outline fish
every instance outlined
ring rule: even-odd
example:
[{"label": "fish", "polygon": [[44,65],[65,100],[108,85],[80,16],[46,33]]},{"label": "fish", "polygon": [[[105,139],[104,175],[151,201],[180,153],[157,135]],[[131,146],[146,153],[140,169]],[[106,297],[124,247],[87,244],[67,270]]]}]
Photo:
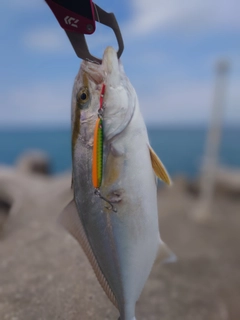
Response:
[{"label": "fish", "polygon": [[[79,242],[89,261],[101,286],[110,300],[119,311],[121,320],[135,320],[135,306],[138,299],[148,278],[157,255],[161,255],[163,260],[167,258],[171,260],[174,255],[160,238],[158,218],[157,189],[157,177],[170,185],[171,180],[164,166],[150,145],[146,127],[139,106],[138,98],[135,90],[126,75],[122,63],[118,58],[115,49],[111,47],[107,47],[104,52],[101,65],[88,61],[82,62],[73,86],[71,115],[72,129],[72,177],[73,199],[62,212],[59,218],[60,222],[71,235]],[[101,148],[96,153],[97,158],[98,178],[94,184],[93,169],[96,126],[100,121],[102,135],[99,139]]]}]

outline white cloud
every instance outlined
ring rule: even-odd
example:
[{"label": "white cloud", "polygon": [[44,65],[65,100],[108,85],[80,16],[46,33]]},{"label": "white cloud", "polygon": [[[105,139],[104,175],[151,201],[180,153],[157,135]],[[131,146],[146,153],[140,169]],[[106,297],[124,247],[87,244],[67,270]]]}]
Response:
[{"label": "white cloud", "polygon": [[226,106],[225,110],[225,114],[227,121],[231,121],[239,124],[240,122],[240,89],[239,91],[240,85],[240,81],[236,82],[238,81],[233,82],[229,81],[227,85],[226,95],[225,102]]},{"label": "white cloud", "polygon": [[59,28],[53,27],[41,27],[43,28],[38,28],[32,29],[26,33],[23,37],[23,42],[25,46],[29,49],[30,49],[42,52],[65,53],[71,53],[71,46],[68,40],[66,35],[60,27]]},{"label": "white cloud", "polygon": [[[150,99],[145,97],[142,93],[139,94],[140,106],[145,120],[149,123],[187,123],[191,124],[208,122],[210,118],[214,92],[214,83],[201,81],[185,81],[183,82],[179,81],[178,83],[170,84],[166,84],[162,90],[154,90],[155,94],[151,95]],[[224,121],[227,121],[231,123],[240,123],[240,95],[239,93],[240,81],[239,81],[226,88],[226,96],[224,117]]]},{"label": "white cloud", "polygon": [[[32,28],[23,35],[23,43],[27,49],[43,53],[72,54],[73,50],[72,46],[67,36],[64,31],[61,27],[57,25],[56,27],[51,26],[47,26],[36,28]],[[89,48],[89,50],[92,54],[98,56],[100,59],[107,45],[111,44],[117,48],[116,41],[115,37],[112,32],[105,27],[98,25],[98,29],[94,34],[90,36],[86,36],[86,40]]]},{"label": "white cloud", "polygon": [[237,0],[187,0],[183,1],[175,0],[153,0],[149,2],[149,0],[132,0],[131,3],[133,16],[130,23],[127,27],[128,30],[133,32],[136,35],[145,35],[151,32],[155,32],[161,28],[163,32],[167,30],[179,30],[188,32],[202,31],[210,28],[219,30],[240,28],[240,18],[239,20],[240,2]]},{"label": "white cloud", "polygon": [[4,94],[2,94],[4,103],[4,107],[1,111],[1,117],[0,121],[1,125],[32,125],[37,124],[42,125],[53,124],[70,123],[71,97],[72,83],[70,81],[65,83],[42,83],[31,85],[31,84],[20,87],[13,88]]},{"label": "white cloud", "polygon": [[170,85],[166,84],[166,86],[159,91],[155,90],[155,94],[152,94],[150,99],[143,96],[139,95],[140,104],[144,117],[147,122],[162,123],[175,123],[180,122],[184,123],[192,121],[197,122],[205,122],[209,115],[209,103],[211,95],[211,91],[208,85],[204,84],[186,82]]},{"label": "white cloud", "polygon": [[[12,125],[21,126],[26,125],[30,126],[37,125],[53,125],[70,124],[70,113],[72,82],[67,82],[51,83],[43,83],[32,85],[25,85],[19,88],[13,88],[2,96],[2,101],[4,101],[4,107],[1,111],[0,125]],[[140,103],[140,107],[145,120],[149,124],[190,124],[205,123],[209,121],[213,97],[213,93],[214,83],[197,81],[185,81],[183,82],[176,82],[173,84],[166,84],[164,88],[157,89],[149,96],[141,92],[138,94]],[[239,93],[240,81],[232,83],[226,90],[225,116],[224,121],[231,123],[240,123],[240,97]]]}]

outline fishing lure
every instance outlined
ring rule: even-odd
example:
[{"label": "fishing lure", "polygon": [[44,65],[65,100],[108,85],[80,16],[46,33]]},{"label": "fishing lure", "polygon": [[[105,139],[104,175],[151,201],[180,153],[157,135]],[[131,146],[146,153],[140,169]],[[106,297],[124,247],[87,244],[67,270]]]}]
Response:
[{"label": "fishing lure", "polygon": [[113,210],[116,213],[117,211],[116,209],[110,201],[101,195],[100,188],[102,183],[103,169],[103,114],[104,110],[103,105],[103,101],[105,90],[105,84],[103,84],[100,96],[100,106],[98,110],[98,118],[95,125],[94,134],[93,148],[92,161],[92,182],[95,189],[95,192],[94,190],[95,195],[99,197],[105,201],[111,206],[106,208]]},{"label": "fishing lure", "polygon": [[92,172],[92,178],[93,186],[97,189],[101,187],[102,180],[103,162],[103,122],[101,118],[98,118],[96,122],[94,133],[93,155]]}]

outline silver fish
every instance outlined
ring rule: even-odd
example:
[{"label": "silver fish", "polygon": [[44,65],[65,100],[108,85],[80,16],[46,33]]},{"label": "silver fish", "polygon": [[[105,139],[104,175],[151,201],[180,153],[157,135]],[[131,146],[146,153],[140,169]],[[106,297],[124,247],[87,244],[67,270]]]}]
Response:
[{"label": "silver fish", "polygon": [[[157,190],[157,176],[170,185],[170,179],[163,165],[150,146],[146,128],[139,107],[138,99],[135,91],[124,72],[121,62],[118,60],[116,52],[112,47],[107,47],[104,53],[102,64],[98,65],[86,61],[82,62],[79,72],[75,80],[72,97],[72,153],[74,198],[61,214],[60,219],[65,228],[78,240],[89,260],[102,287],[113,304],[118,308],[121,320],[135,320],[135,305],[141,293],[152,267],[158,251],[171,253],[160,238],[158,223]],[[103,177],[100,192],[103,198],[96,195],[92,182],[92,155],[94,128],[98,115],[100,96],[103,83],[106,87],[103,99],[103,128],[104,132],[103,155]]]}]

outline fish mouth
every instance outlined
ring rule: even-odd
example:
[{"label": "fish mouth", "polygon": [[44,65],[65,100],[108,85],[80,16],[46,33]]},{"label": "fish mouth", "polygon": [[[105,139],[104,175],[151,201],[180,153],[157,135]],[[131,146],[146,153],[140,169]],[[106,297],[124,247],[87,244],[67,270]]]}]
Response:
[{"label": "fish mouth", "polygon": [[106,85],[110,86],[111,87],[115,87],[119,86],[120,82],[120,64],[117,55],[117,53],[114,48],[110,47],[107,47],[104,52],[103,58],[102,65],[106,73],[107,77],[106,81]]},{"label": "fish mouth", "polygon": [[112,47],[108,46],[105,50],[103,55],[102,64],[97,64],[87,61],[83,61],[81,67],[88,77],[97,84],[101,84],[101,83],[105,82],[106,85],[112,87],[117,87],[120,83],[120,64],[119,59],[118,59],[116,50]]}]

